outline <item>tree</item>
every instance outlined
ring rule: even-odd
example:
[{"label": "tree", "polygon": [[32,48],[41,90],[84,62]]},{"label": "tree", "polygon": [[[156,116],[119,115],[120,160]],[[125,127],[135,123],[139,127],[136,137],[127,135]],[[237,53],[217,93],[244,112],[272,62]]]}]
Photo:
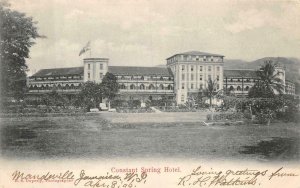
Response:
[{"label": "tree", "polygon": [[100,85],[102,92],[102,94],[103,98],[107,98],[108,100],[109,107],[107,108],[110,108],[110,102],[115,98],[117,93],[118,93],[119,89],[119,85],[117,81],[117,77],[111,73],[107,72],[102,81]]},{"label": "tree", "polygon": [[26,73],[27,69],[26,58],[29,58],[29,50],[31,46],[35,44],[34,39],[41,37],[38,33],[36,26],[37,22],[34,22],[32,18],[27,16],[23,13],[16,11],[10,10],[7,1],[0,1],[0,67],[0,98],[7,97],[22,98],[24,91],[26,87]]},{"label": "tree", "polygon": [[212,99],[217,92],[216,93],[217,86],[217,82],[212,80],[213,79],[208,79],[207,82],[207,86],[204,90],[204,95],[209,98],[210,106],[211,108],[212,104]]},{"label": "tree", "polygon": [[84,83],[82,87],[80,92],[77,97],[76,104],[78,106],[82,106],[88,108],[88,109],[98,107],[98,105],[102,100],[102,90],[100,84],[94,83],[96,82],[89,82],[91,81]]},{"label": "tree", "polygon": [[280,73],[275,71],[275,67],[276,65],[271,61],[266,61],[264,65],[261,66],[260,70],[256,71],[256,75],[257,75],[259,80],[256,82],[254,86],[250,89],[249,93],[249,97],[255,97],[253,98],[261,97],[265,98],[274,97],[276,91],[280,94],[284,93],[283,92],[284,87],[282,83],[282,80],[278,77]]}]

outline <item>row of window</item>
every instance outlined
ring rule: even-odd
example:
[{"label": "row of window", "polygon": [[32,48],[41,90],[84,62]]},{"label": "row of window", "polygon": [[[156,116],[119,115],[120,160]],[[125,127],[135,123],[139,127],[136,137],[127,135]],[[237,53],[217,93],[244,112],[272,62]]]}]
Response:
[{"label": "row of window", "polygon": [[[128,77],[122,76],[118,79],[123,80],[145,80],[144,76],[134,76]],[[158,78],[157,77],[155,78],[154,76],[150,76],[150,78],[146,80],[160,80],[164,81],[162,80],[167,80],[171,81],[173,80],[172,77],[164,77],[162,76]]]},{"label": "row of window", "polygon": [[[163,84],[161,84],[157,87],[156,87],[152,84],[151,84],[147,87],[143,84],[142,84],[139,86],[137,86],[133,84],[132,83],[129,87],[130,90],[134,90],[138,89],[143,90],[147,89],[148,90],[157,90],[155,89],[162,90],[173,90],[173,86],[171,85],[169,85],[166,87],[165,88]],[[120,84],[119,87],[121,89],[128,89],[127,85],[126,87],[125,84]]]},{"label": "row of window", "polygon": [[[194,74],[193,75],[192,73],[190,78],[192,82],[194,79]],[[181,74],[183,75],[181,77],[184,82],[185,79],[185,74]],[[203,80],[203,75],[199,75],[199,80]],[[218,81],[219,81],[220,78],[218,74],[216,77],[217,82]],[[212,79],[211,75],[208,75],[208,80],[211,80]]]},{"label": "row of window", "polygon": [[[103,70],[103,64],[100,64],[100,70]],[[88,65],[88,70],[92,69],[91,68],[91,65],[89,63]]]},{"label": "row of window", "polygon": [[[251,81],[255,82],[255,79],[234,79],[230,78],[232,79],[227,79],[227,81],[232,82],[253,82]],[[226,81],[226,78],[225,79]]]},{"label": "row of window", "polygon": [[83,79],[83,77],[81,76],[63,76],[59,77],[35,77],[30,79],[33,80],[38,81],[49,80],[53,81],[58,80],[67,80],[65,79],[78,80]]},{"label": "row of window", "polygon": [[54,88],[59,89],[79,89],[81,86],[81,84],[77,85],[79,86],[75,86],[74,84],[67,84],[64,86],[63,86],[59,84],[57,86],[41,85],[43,86],[39,87],[36,85],[33,86],[32,84],[29,88],[31,90],[49,90]]},{"label": "row of window", "polygon": [[[236,89],[236,91],[242,91],[242,87],[240,86],[239,85]],[[230,86],[229,89],[229,91],[235,91],[234,87],[232,86]],[[247,85],[244,89],[244,91],[249,91],[250,87],[248,86]]]},{"label": "row of window", "polygon": [[[194,71],[194,65],[192,65],[191,64],[190,69],[191,72]],[[187,65],[183,65],[182,64],[181,69],[183,72],[185,70],[185,66]],[[208,71],[212,71],[212,66],[208,66]],[[199,69],[199,71],[203,71],[203,66],[200,66]],[[216,67],[217,71],[220,71],[220,67],[218,66]]]},{"label": "row of window", "polygon": [[[104,74],[102,73],[99,74],[100,79],[102,79],[104,76]],[[88,79],[92,78],[91,77],[90,73],[87,73]]]},{"label": "row of window", "polygon": [[[194,84],[190,84],[190,87],[187,89],[196,89]],[[185,89],[185,83],[182,83],[181,88],[181,89]],[[203,84],[200,84],[199,87],[199,89],[204,89],[204,88]],[[216,89],[220,89],[220,85],[218,83]]]},{"label": "row of window", "polygon": [[177,56],[170,59],[169,62],[174,62],[178,60],[182,60],[186,61],[190,60],[201,61],[209,61],[211,62],[216,61],[220,61],[223,59],[220,57],[216,57],[218,58],[211,56],[195,56],[187,55],[183,55],[181,56]]}]

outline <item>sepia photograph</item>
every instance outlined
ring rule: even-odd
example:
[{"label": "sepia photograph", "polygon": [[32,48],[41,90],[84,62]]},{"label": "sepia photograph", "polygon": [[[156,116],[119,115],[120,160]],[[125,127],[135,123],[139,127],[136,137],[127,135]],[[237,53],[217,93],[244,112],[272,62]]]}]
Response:
[{"label": "sepia photograph", "polygon": [[294,0],[231,0],[217,1],[195,0],[191,1],[179,0],[127,0],[0,0],[0,167],[0,187],[15,187],[129,187],[299,187],[300,162],[300,1]]}]

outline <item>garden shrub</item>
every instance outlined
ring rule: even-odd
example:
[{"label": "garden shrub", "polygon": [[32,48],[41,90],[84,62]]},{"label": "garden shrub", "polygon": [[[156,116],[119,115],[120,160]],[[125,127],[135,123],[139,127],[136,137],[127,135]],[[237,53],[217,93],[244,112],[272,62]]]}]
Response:
[{"label": "garden shrub", "polygon": [[217,121],[226,120],[230,120],[234,121],[243,120],[245,118],[243,113],[217,113],[219,114],[214,114],[213,118],[212,117],[213,114],[208,114],[207,116],[207,120],[213,120]]}]

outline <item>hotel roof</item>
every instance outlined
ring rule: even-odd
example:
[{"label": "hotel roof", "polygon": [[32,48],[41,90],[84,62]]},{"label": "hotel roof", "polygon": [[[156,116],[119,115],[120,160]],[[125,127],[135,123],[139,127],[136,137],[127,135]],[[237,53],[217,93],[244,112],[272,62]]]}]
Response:
[{"label": "hotel roof", "polygon": [[42,69],[40,70],[36,73],[31,76],[32,77],[40,77],[57,76],[74,75],[83,75],[84,70],[83,67],[72,67],[68,68],[62,68],[46,69]]},{"label": "hotel roof", "polygon": [[238,77],[253,78],[257,77],[256,72],[255,70],[247,69],[242,69],[238,70],[238,69],[236,70],[224,70],[224,77]]},{"label": "hotel roof", "polygon": [[189,52],[178,53],[174,55],[170,56],[172,57],[166,58],[168,59],[177,55],[191,55],[206,56],[217,56],[224,57],[224,55],[218,54],[209,53],[205,52],[195,51],[187,51]]},{"label": "hotel roof", "polygon": [[[173,76],[170,69],[166,67],[144,67],[124,66],[109,66],[107,71],[116,75],[150,75],[169,76]],[[30,77],[39,77],[58,76],[79,75],[83,75],[84,71],[83,67],[72,67],[68,68],[62,68],[46,69],[42,69]]]},{"label": "hotel roof", "polygon": [[108,72],[109,72],[116,75],[151,75],[168,76],[173,76],[170,69],[166,67],[144,67],[126,66],[109,66],[108,68]]}]

